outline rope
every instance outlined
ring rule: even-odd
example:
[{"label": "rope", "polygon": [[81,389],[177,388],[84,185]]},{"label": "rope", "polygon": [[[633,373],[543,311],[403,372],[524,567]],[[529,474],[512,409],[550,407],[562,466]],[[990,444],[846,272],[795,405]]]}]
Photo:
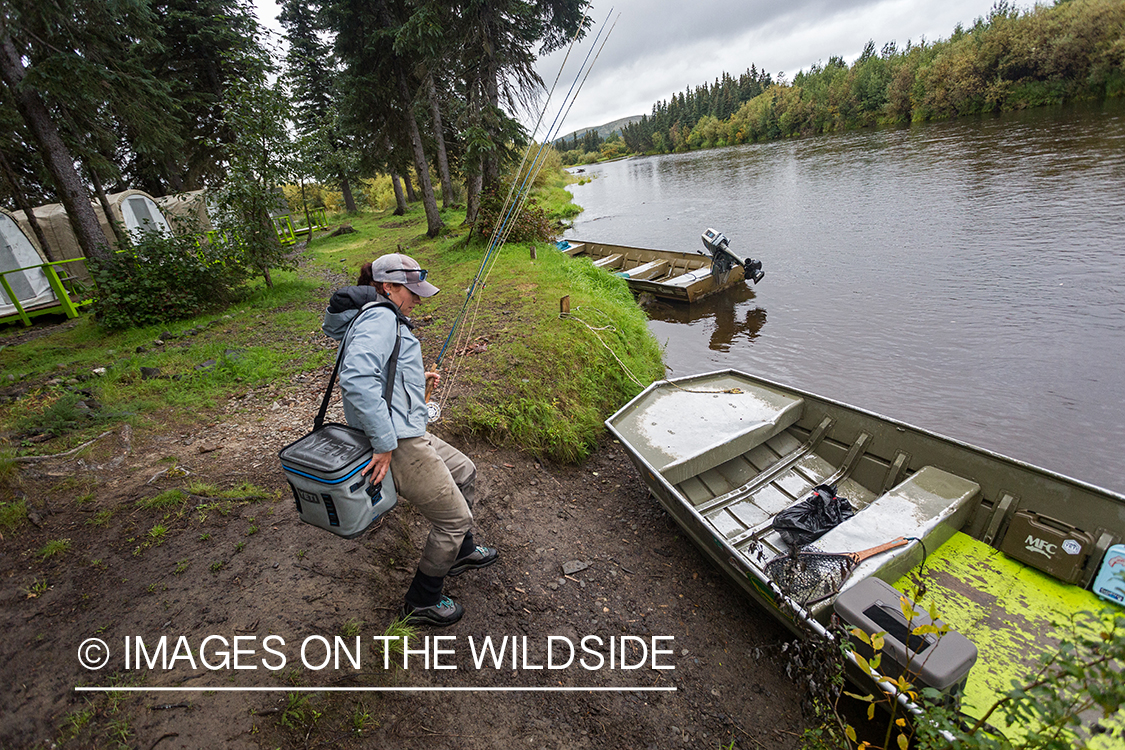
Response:
[{"label": "rope", "polygon": [[[561,319],[573,319],[585,325],[593,334],[605,349],[613,356],[629,379],[635,384],[641,388],[645,388],[646,384],[641,381],[621,359],[605,341],[601,336],[599,331],[609,331],[616,332],[619,330],[612,324],[596,328],[583,319],[571,313],[560,313],[558,317]],[[582,307],[575,307],[576,310]]]},{"label": "rope", "polygon": [[690,389],[682,387],[669,378],[666,382],[678,390],[689,393],[706,394],[728,394],[741,395],[746,393],[737,387],[733,387],[728,389],[716,389],[712,390],[702,389]]}]

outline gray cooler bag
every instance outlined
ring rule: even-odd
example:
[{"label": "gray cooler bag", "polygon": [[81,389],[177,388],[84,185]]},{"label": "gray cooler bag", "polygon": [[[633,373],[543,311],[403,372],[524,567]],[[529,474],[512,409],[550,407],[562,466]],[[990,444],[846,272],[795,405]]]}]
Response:
[{"label": "gray cooler bag", "polygon": [[292,490],[300,519],[345,538],[353,538],[363,533],[377,519],[397,505],[397,496],[390,470],[378,486],[359,473],[371,461],[371,443],[362,431],[344,425],[329,423],[283,449],[279,454],[286,477]]},{"label": "gray cooler bag", "polygon": [[[279,456],[285,476],[293,493],[299,517],[303,521],[348,539],[361,535],[380,517],[397,505],[397,495],[390,469],[379,485],[375,485],[359,472],[370,462],[372,455],[371,442],[363,431],[346,425],[323,422],[343,354],[342,343],[312,432],[282,449]],[[389,408],[401,339],[399,334],[387,365],[387,381],[384,396]],[[381,303],[372,303],[363,307],[364,311]]]}]

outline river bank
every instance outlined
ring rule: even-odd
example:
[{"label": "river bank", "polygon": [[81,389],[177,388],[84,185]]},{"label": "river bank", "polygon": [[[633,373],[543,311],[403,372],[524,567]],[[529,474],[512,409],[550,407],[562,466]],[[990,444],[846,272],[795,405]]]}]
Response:
[{"label": "river bank", "polygon": [[[35,446],[56,458],[5,463],[0,616],[8,635],[0,649],[8,672],[19,677],[1,686],[0,745],[4,747],[366,747],[373,739],[396,747],[797,747],[802,727],[798,694],[786,676],[781,630],[725,585],[647,494],[619,446],[601,436],[586,443],[588,456],[576,464],[556,461],[505,445],[529,434],[470,419],[465,403],[489,404],[479,394],[513,392],[536,398],[526,375],[574,369],[590,355],[569,343],[559,362],[537,361],[500,344],[509,338],[528,348],[528,308],[503,304],[506,283],[562,327],[551,285],[499,269],[437,430],[469,453],[481,471],[476,516],[480,539],[500,547],[501,563],[451,580],[447,590],[467,606],[467,617],[449,630],[419,634],[453,636],[442,662],[457,670],[426,668],[419,655],[406,668],[386,668],[372,638],[387,631],[409,579],[426,525],[406,502],[368,535],[344,542],[297,521],[276,464],[277,451],[310,425],[331,366],[331,347],[315,327],[328,292],[349,281],[359,253],[376,254],[397,245],[421,257],[448,294],[447,306],[419,309],[426,359],[433,361],[461,280],[414,239],[420,217],[378,219],[382,233],[361,231],[351,245],[310,256],[281,305],[235,309],[191,326],[177,326],[163,346],[115,339],[116,351],[149,350],[102,360],[104,379],[82,379],[70,387],[100,388],[104,406],[127,402],[115,389],[162,388],[170,403],[108,427],[88,447],[56,437]],[[20,375],[4,393],[24,392],[4,408],[6,427],[95,362],[73,326],[19,344],[5,336],[5,371]],[[314,669],[302,663],[300,644],[360,638],[362,665]],[[543,669],[547,639],[579,645],[587,636],[606,661],[598,668]],[[189,401],[180,390],[184,378],[150,380],[114,371],[122,362],[157,354],[162,378],[181,368],[206,401]],[[331,693],[324,688],[602,688],[604,692]],[[151,654],[166,635],[171,668],[126,669],[122,646],[139,636]],[[521,659],[477,667],[468,639],[521,643]],[[636,665],[640,646],[667,650],[641,668],[610,668],[609,642],[622,640]],[[98,672],[78,663],[78,648],[88,638],[103,638],[111,651],[110,663]],[[75,692],[75,686],[192,688],[195,692]],[[38,369],[71,338],[69,368]],[[221,663],[222,640],[244,652],[241,667]],[[193,362],[219,350],[218,363],[197,371]],[[617,692],[616,688],[674,688],[674,692]],[[267,687],[277,692],[226,692],[223,688]],[[270,644],[288,659],[284,667],[263,648]],[[222,386],[207,390],[204,380],[215,377]]]}]

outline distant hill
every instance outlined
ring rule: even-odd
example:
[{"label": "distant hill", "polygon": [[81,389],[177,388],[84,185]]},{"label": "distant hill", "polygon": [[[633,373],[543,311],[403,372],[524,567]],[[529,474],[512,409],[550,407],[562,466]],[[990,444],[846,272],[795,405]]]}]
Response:
[{"label": "distant hill", "polygon": [[599,137],[604,139],[614,132],[619,132],[627,125],[640,121],[642,116],[638,115],[623,118],[595,127],[579,129],[558,138],[553,142],[557,144],[561,141],[572,141],[576,134],[579,138],[589,131],[596,131]]}]

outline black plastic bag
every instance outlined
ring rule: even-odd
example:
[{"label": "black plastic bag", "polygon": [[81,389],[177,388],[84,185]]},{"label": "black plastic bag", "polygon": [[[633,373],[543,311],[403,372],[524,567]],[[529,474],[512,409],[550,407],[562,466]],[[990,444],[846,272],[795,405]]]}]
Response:
[{"label": "black plastic bag", "polygon": [[813,493],[803,500],[777,514],[774,519],[772,526],[791,550],[796,550],[819,538],[843,521],[856,514],[847,499],[836,495],[835,487],[821,484],[813,488]]}]

